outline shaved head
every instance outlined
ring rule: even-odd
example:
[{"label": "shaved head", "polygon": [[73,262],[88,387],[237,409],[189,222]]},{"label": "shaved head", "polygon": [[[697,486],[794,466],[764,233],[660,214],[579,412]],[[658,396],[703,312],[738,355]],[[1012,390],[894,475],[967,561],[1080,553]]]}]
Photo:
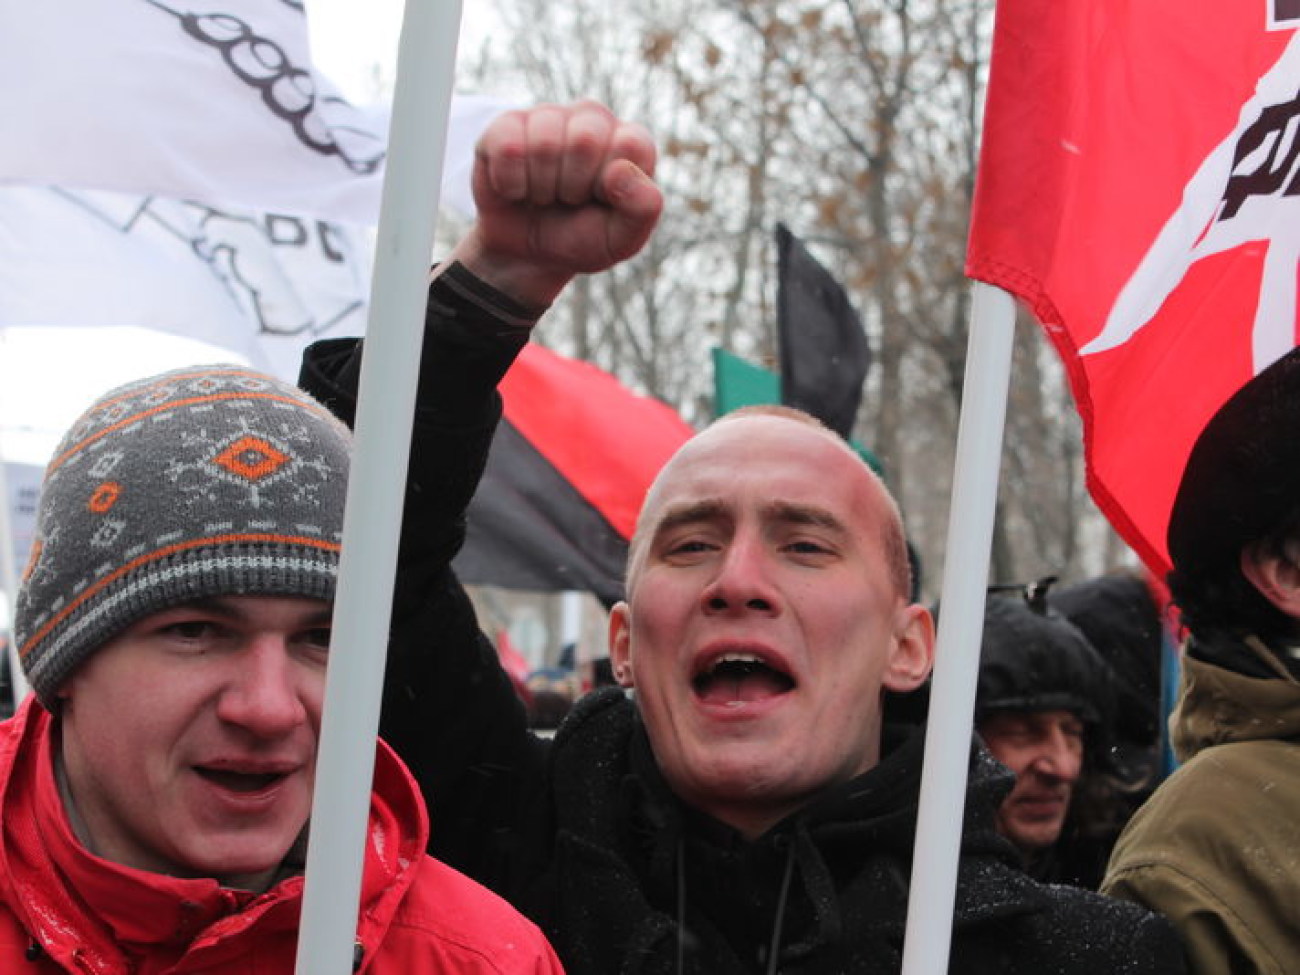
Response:
[{"label": "shaved head", "polygon": [[635,532],[629,546],[626,575],[626,590],[629,595],[634,591],[643,564],[646,539],[657,526],[663,484],[678,463],[708,449],[711,436],[715,431],[740,423],[769,423],[775,421],[794,423],[807,428],[811,434],[823,438],[851,457],[860,468],[862,475],[872,483],[886,513],[880,522],[883,553],[894,585],[900,595],[908,597],[912,589],[912,572],[901,515],[897,503],[881,478],[845,440],[810,414],[787,406],[765,404],[742,407],[720,417],[680,448],[659,472],[647,493],[639,515]]}]

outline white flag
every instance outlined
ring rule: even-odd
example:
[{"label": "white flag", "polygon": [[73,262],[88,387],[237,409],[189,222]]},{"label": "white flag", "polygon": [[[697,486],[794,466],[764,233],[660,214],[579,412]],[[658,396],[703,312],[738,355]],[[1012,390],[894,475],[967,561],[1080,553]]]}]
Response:
[{"label": "white flag", "polygon": [[227,349],[260,368],[290,380],[296,378],[302,346],[321,337],[362,334],[369,277],[369,244],[357,229],[310,218],[251,212],[152,197],[60,188],[0,187],[0,329],[21,326],[128,326],[165,331]]},{"label": "white flag", "polygon": [[[291,0],[0,0],[0,182],[97,188],[366,225],[377,223],[387,129],[382,113],[362,111],[348,103],[310,64],[306,19],[300,2]],[[463,182],[478,134],[504,102],[475,98],[452,108],[447,143],[448,171]],[[467,197],[464,187],[445,195],[463,205]]]},{"label": "white flag", "polygon": [[[112,326],[163,331],[201,342],[288,380],[296,379],[302,346],[321,337],[362,334],[366,325],[372,227],[377,221],[388,125],[386,108],[362,111],[347,103],[309,64],[306,20],[299,0],[0,0],[0,328],[13,337],[54,327]],[[22,361],[5,363],[11,377],[47,376],[72,399],[83,393],[75,376],[103,385],[106,364],[94,348],[109,348],[114,367],[137,363],[145,372],[163,368],[137,338],[94,340],[69,328],[65,338],[39,344],[48,354],[24,350]],[[469,183],[475,141],[493,118],[513,104],[489,97],[453,97],[448,124],[441,202],[466,217],[474,214]],[[0,389],[0,426],[7,435],[48,426],[50,413]]]}]

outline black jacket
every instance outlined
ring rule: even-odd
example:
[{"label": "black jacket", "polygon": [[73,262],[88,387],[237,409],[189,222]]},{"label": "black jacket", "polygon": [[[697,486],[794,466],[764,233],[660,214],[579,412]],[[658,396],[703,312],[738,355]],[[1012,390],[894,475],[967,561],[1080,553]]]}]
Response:
[{"label": "black jacket", "polygon": [[[784,975],[866,975],[899,970],[923,743],[919,729],[887,742],[883,761],[752,842],[676,801],[659,775],[634,706],[618,689],[596,692],[578,704],[551,743],[530,736],[521,706],[448,563],[463,535],[463,512],[483,464],[500,403],[491,390],[527,336],[521,320],[505,321],[469,279],[442,277],[432,290],[380,732],[412,768],[430,804],[433,854],[500,892],[544,928],[571,975],[736,975],[766,972],[773,944]],[[1011,783],[1006,771],[978,750],[973,758],[955,914],[951,972],[1023,975],[1182,972],[1181,950],[1169,925],[1143,910],[1082,891],[1037,884],[1016,867],[1013,850],[993,829],[993,811]],[[313,346],[304,365],[303,384],[349,420],[356,366],[346,342]]]},{"label": "black jacket", "polygon": [[[839,975],[898,972],[901,963],[923,738],[919,728],[886,743],[887,752],[877,767],[830,792],[753,843],[677,803],[658,774],[634,708],[618,690],[607,690],[587,697],[561,728],[551,756],[552,853],[536,887],[521,905],[545,927],[570,972],[740,975],[765,971],[770,946],[776,944],[780,972]],[[981,749],[973,756],[955,909],[951,972],[1010,974],[1182,972],[1180,946],[1164,922],[1088,892],[1037,884],[1017,867],[1014,852],[993,828],[993,812],[1010,785],[1010,774]]]}]

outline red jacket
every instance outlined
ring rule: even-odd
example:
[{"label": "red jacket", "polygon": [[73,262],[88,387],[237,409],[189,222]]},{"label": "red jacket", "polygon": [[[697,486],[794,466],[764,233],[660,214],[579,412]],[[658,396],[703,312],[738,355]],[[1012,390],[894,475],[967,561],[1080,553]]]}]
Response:
[{"label": "red jacket", "polygon": [[[175,878],[121,866],[89,854],[73,836],[55,783],[50,743],[53,724],[49,714],[29,698],[16,716],[0,725],[0,970],[7,975],[185,975],[291,975],[294,966],[304,878],[294,875],[261,894],[223,889],[213,880]],[[562,975],[561,967],[539,930],[491,892],[425,854],[428,819],[410,774],[391,751],[380,742],[376,763],[357,939],[361,973],[368,975],[505,975]]]}]

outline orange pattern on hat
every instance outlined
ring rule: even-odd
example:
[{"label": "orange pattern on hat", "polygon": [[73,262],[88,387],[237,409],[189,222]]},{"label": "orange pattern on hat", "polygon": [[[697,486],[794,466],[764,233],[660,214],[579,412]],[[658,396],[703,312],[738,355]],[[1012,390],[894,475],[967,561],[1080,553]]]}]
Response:
[{"label": "orange pattern on hat", "polygon": [[225,470],[252,481],[256,481],[275,473],[290,459],[288,455],[278,450],[264,439],[249,435],[242,437],[213,458],[214,462]]},{"label": "orange pattern on hat", "polygon": [[42,539],[36,538],[33,543],[28,561],[22,574],[21,580],[24,584],[30,578],[40,558],[44,548],[44,544]]},{"label": "orange pattern on hat", "polygon": [[111,509],[121,496],[122,488],[120,483],[109,481],[99,485],[93,492],[88,503],[88,508],[95,513],[102,514]]}]

